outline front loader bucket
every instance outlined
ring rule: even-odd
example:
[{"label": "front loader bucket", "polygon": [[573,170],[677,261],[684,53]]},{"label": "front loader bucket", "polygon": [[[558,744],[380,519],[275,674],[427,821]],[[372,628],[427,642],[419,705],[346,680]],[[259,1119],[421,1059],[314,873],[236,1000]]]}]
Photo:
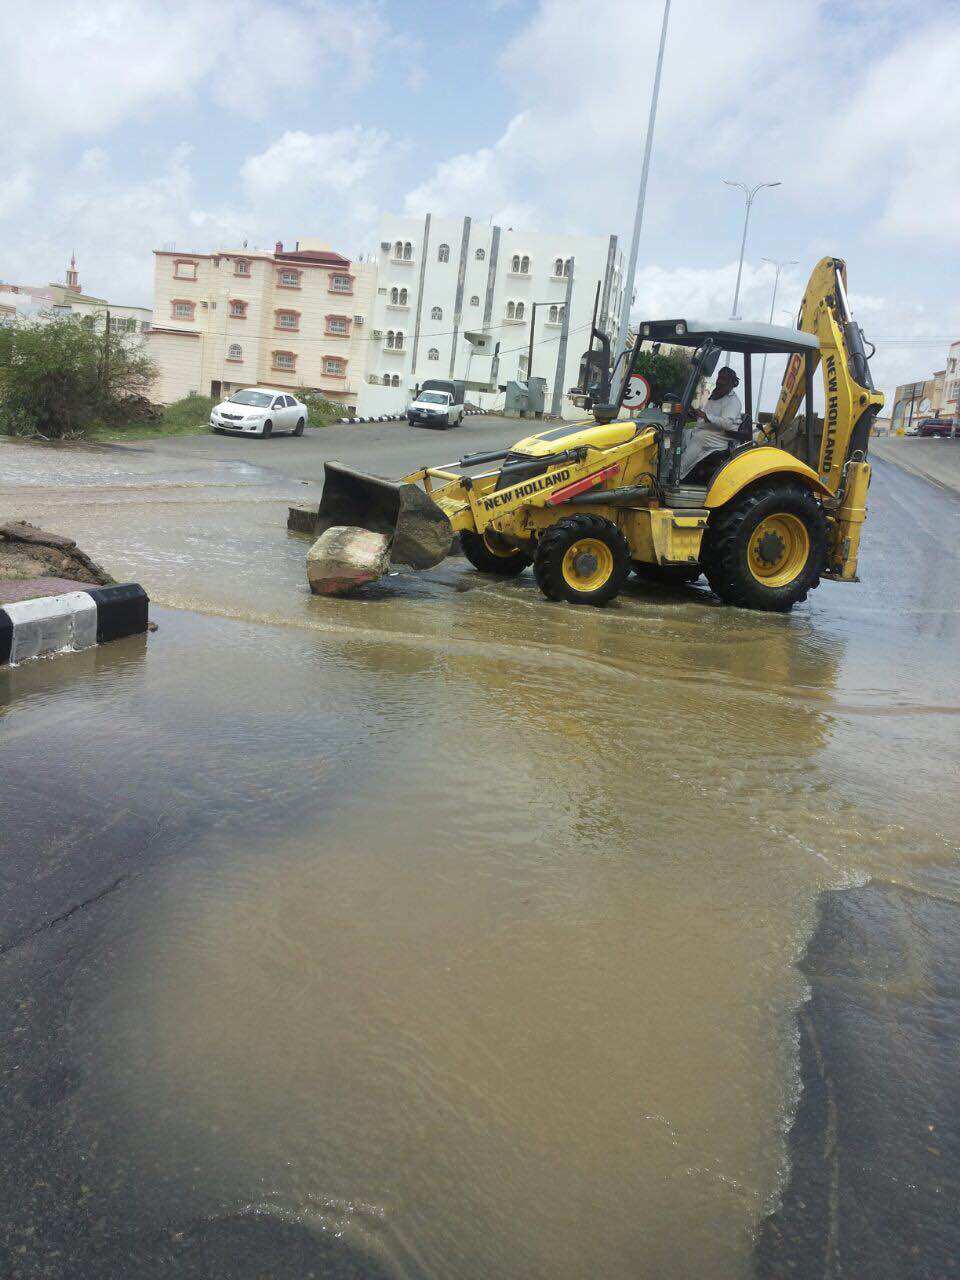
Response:
[{"label": "front loader bucket", "polygon": [[449,553],[454,532],[447,516],[417,484],[395,482],[354,470],[341,464],[328,462],[324,464],[325,478],[315,530],[318,536],[331,527],[343,526],[367,529],[391,537],[390,562],[407,565],[415,569],[431,568],[440,563]]}]

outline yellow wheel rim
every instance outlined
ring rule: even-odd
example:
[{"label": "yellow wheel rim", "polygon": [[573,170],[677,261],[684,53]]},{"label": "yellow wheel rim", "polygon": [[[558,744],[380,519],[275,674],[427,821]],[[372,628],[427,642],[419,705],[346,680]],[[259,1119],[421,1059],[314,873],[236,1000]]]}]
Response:
[{"label": "yellow wheel rim", "polygon": [[805,524],[797,516],[787,513],[780,513],[764,518],[751,535],[748,552],[748,564],[753,577],[767,587],[778,588],[791,584],[804,569],[810,554],[810,537]]},{"label": "yellow wheel rim", "polygon": [[561,569],[565,583],[579,592],[588,593],[598,590],[607,582],[614,570],[614,559],[612,551],[602,540],[591,538],[583,538],[572,544],[564,554]]},{"label": "yellow wheel rim", "polygon": [[517,554],[517,548],[508,545],[500,540],[498,534],[484,533],[482,536],[483,543],[487,551],[494,556],[505,559],[509,559]]}]

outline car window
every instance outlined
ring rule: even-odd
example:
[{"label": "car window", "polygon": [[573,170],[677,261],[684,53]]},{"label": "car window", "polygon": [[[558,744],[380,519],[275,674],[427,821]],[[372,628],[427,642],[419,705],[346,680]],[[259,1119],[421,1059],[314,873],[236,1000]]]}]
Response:
[{"label": "car window", "polygon": [[251,390],[244,390],[234,394],[230,398],[230,402],[252,406],[261,407],[267,407],[270,403],[270,398],[267,393]]},{"label": "car window", "polygon": [[272,407],[276,409],[284,407],[284,397],[279,396],[274,402]]},{"label": "car window", "polygon": [[295,406],[296,402],[293,397],[289,395],[285,397],[285,403],[287,407],[291,407]]}]

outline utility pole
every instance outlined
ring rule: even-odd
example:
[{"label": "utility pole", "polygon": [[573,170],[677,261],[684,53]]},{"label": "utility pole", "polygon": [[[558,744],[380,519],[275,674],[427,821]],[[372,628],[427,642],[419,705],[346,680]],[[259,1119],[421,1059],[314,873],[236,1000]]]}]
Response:
[{"label": "utility pole", "polygon": [[[780,261],[763,258],[762,261],[774,265],[776,269],[768,323],[772,324],[780,276],[782,271],[786,267],[797,264],[796,260],[790,260]],[[763,357],[760,381],[756,404],[755,414],[758,422],[762,405],[762,396],[767,360],[766,352]]]},{"label": "utility pole", "polygon": [[[640,234],[642,224],[661,80],[671,0],[665,0],[656,68],[652,93],[633,231],[617,338],[614,350],[614,362],[625,351],[630,312],[632,303]],[[624,379],[627,366],[625,359],[618,386],[611,389],[611,397],[616,400]]]},{"label": "utility pole", "polygon": [[736,187],[743,191],[745,196],[745,215],[731,319],[735,320],[739,318],[737,313],[738,307],[742,273],[749,220],[753,202],[760,189],[782,185],[780,181],[759,183],[751,188],[741,181],[723,179],[724,184]]},{"label": "utility pole", "polygon": [[105,327],[102,384],[102,393],[107,394],[109,386],[110,339],[110,312],[108,308],[105,313]]}]

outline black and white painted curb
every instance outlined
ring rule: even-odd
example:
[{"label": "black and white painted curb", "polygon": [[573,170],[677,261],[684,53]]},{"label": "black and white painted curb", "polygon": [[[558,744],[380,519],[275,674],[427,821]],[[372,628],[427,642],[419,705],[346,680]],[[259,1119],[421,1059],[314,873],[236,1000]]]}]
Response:
[{"label": "black and white painted curb", "polygon": [[76,591],[8,603],[0,607],[0,665],[18,663],[27,659],[87,648],[112,640],[147,631],[149,598],[140,584],[123,584],[103,587],[79,585]]},{"label": "black and white painted curb", "polygon": [[[381,422],[404,421],[407,415],[403,413],[394,415],[381,415],[358,417],[346,417],[335,420],[339,424],[357,424]],[[478,408],[466,408],[463,416],[485,415],[492,411]]]}]

